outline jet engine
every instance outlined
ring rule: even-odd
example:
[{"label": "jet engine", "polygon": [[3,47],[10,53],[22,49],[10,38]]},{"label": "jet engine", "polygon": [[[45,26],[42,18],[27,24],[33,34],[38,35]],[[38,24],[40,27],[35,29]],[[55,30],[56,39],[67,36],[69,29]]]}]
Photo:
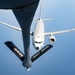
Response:
[{"label": "jet engine", "polygon": [[52,43],[56,41],[56,39],[52,34],[49,38],[49,41]]}]

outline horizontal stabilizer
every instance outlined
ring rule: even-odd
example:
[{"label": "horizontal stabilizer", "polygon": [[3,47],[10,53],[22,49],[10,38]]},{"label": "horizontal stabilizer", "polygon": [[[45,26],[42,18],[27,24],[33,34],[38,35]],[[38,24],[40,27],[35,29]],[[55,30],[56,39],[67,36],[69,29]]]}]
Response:
[{"label": "horizontal stabilizer", "polygon": [[31,57],[32,62],[33,62],[41,56],[46,52],[54,46],[51,45],[47,45],[39,51]]},{"label": "horizontal stabilizer", "polygon": [[47,19],[43,19],[43,21],[54,20],[54,18],[49,18]]},{"label": "horizontal stabilizer", "polygon": [[24,60],[25,56],[13,43],[11,41],[7,41],[6,43],[5,41],[5,45],[17,56],[22,62]]}]

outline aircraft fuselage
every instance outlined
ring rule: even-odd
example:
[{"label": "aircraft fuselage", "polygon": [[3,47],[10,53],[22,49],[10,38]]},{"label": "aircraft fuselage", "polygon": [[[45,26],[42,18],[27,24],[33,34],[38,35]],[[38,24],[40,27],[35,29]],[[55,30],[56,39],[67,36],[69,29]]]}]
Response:
[{"label": "aircraft fuselage", "polygon": [[33,43],[34,47],[38,50],[38,49],[42,49],[40,48],[43,46],[44,42],[44,24],[42,20],[43,19],[38,19],[40,20],[37,20],[34,30],[33,39]]}]

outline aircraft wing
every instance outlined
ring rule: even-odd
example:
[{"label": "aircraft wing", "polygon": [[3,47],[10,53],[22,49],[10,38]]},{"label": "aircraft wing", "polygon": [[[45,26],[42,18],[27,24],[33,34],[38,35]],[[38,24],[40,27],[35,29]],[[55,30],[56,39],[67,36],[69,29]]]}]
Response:
[{"label": "aircraft wing", "polygon": [[[0,24],[7,26],[18,31],[21,31],[22,29],[18,27],[14,26],[4,22],[0,21]],[[34,32],[30,31],[30,35],[34,34],[32,33]]]},{"label": "aircraft wing", "polygon": [[15,26],[8,24],[4,22],[0,21],[0,24],[2,24],[11,28],[16,30],[21,31],[21,28],[19,28]]},{"label": "aircraft wing", "polygon": [[75,31],[75,29],[70,29],[68,30],[58,31],[54,32],[50,32],[43,34],[46,36],[58,34],[62,34],[68,32]]}]

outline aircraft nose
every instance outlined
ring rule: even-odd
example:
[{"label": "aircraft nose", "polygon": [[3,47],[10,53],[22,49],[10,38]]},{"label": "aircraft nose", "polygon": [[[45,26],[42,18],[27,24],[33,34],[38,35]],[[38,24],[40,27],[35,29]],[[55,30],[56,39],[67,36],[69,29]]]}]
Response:
[{"label": "aircraft nose", "polygon": [[39,50],[39,47],[36,47],[37,50]]}]

